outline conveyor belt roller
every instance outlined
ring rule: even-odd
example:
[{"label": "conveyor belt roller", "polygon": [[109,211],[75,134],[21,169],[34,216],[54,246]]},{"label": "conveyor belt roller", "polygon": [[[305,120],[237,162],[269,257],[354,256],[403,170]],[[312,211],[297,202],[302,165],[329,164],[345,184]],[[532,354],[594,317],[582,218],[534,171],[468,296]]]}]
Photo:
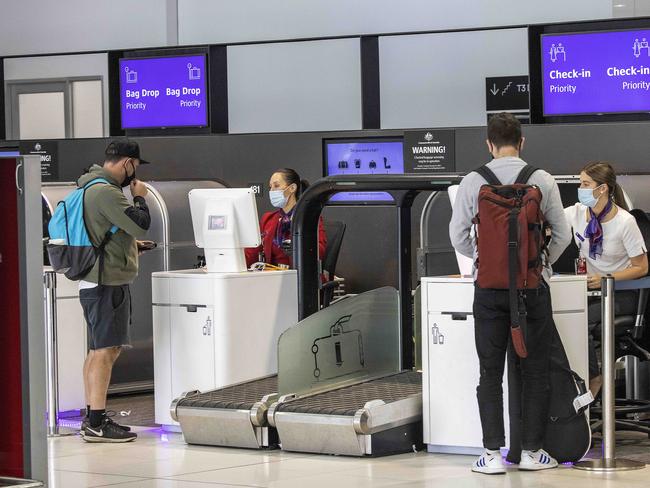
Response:
[{"label": "conveyor belt roller", "polygon": [[277,400],[277,375],[273,375],[207,392],[188,392],[173,402],[171,408],[172,417],[180,423],[186,442],[196,444],[249,448],[257,448],[274,447],[277,443],[277,435],[275,429],[268,426],[267,413],[270,405]]},{"label": "conveyor belt roller", "polygon": [[409,451],[422,443],[422,373],[407,371],[324,392],[299,398],[284,397],[269,410],[269,423],[277,428],[283,450],[360,456],[369,455],[375,456]]}]

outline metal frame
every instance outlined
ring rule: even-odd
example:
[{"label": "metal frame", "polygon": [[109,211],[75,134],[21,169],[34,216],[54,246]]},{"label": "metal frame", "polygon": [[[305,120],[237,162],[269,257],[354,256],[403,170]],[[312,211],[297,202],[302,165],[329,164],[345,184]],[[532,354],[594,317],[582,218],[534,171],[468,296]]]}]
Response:
[{"label": "metal frame", "polygon": [[[184,400],[203,393],[197,390],[182,393],[180,397],[173,400],[170,406],[170,412],[172,419],[180,423],[185,441],[189,444],[211,445],[255,449],[276,447],[277,437],[275,430],[275,426],[270,424],[271,408],[278,400],[278,394],[273,392],[266,393],[259,401],[254,403],[251,409],[204,408],[185,406],[181,405]],[[248,385],[251,380],[228,386]],[[258,379],[265,379],[276,375],[270,375]]]},{"label": "metal frame", "polygon": [[45,335],[43,331],[43,299],[42,274],[43,270],[42,235],[42,214],[40,158],[36,156],[23,156],[16,158],[16,179],[19,225],[17,230],[19,237],[19,246],[23,251],[20,262],[20,290],[22,363],[16,367],[22,367],[24,380],[22,404],[23,411],[24,459],[24,473],[31,478],[47,480],[48,468],[46,429],[43,417],[46,403],[46,373],[42,363],[45,356]]},{"label": "metal frame", "polygon": [[614,323],[615,317],[615,281],[612,275],[608,275],[601,280],[602,342],[602,374],[603,378],[602,397],[602,457],[598,459],[591,459],[582,461],[576,464],[575,468],[582,470],[600,472],[611,472],[641,469],[645,468],[645,463],[626,459],[616,458],[616,419],[615,384],[615,327]]},{"label": "metal frame", "polygon": [[275,426],[282,441],[282,449],[288,451],[355,456],[373,456],[373,435],[408,425],[420,420],[422,415],[422,393],[417,393],[386,404],[382,399],[370,400],[352,416],[275,411],[279,404],[292,401],[296,395],[287,395],[280,398],[270,409],[268,415],[270,425]]},{"label": "metal frame", "polygon": [[30,79],[20,80],[10,80],[5,82],[6,91],[8,96],[5,110],[7,139],[22,140],[19,131],[19,112],[18,95],[25,94],[62,92],[64,96],[65,139],[74,138],[74,118],[73,114],[74,100],[72,86],[73,82],[90,81],[99,81],[101,85],[101,109],[102,133],[100,137],[104,137],[105,129],[104,114],[105,110],[104,89],[104,81],[102,76],[77,76],[79,77]]},{"label": "metal frame", "polygon": [[420,192],[445,190],[450,186],[460,183],[462,177],[458,174],[442,174],[438,175],[342,175],[327,177],[317,181],[305,191],[295,207],[292,224],[293,248],[293,263],[298,272],[298,303],[299,321],[319,310],[319,286],[320,282],[317,249],[317,229],[319,217],[330,196],[336,193],[348,191],[387,191],[393,193],[398,209],[399,288],[401,303],[402,345],[402,365],[404,369],[412,368],[414,362],[413,345],[411,263],[411,209],[414,199]]}]

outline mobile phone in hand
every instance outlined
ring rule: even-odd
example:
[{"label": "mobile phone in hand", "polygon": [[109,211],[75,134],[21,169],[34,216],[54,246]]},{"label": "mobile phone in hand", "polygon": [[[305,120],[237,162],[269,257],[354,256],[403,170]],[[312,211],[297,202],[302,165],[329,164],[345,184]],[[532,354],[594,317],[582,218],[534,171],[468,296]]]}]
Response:
[{"label": "mobile phone in hand", "polygon": [[148,241],[137,241],[137,247],[139,252],[142,252],[154,249],[157,247],[157,243],[154,241],[146,240]]}]

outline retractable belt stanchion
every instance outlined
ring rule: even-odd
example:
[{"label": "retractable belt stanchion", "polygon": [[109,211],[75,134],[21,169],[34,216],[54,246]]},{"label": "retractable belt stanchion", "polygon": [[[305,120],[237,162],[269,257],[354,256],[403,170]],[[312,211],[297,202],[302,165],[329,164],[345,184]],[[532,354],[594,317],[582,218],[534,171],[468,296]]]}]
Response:
[{"label": "retractable belt stanchion", "polygon": [[601,300],[602,320],[601,324],[602,372],[603,379],[602,394],[602,458],[581,461],[575,465],[577,469],[600,472],[607,472],[640,469],[645,467],[645,463],[624,459],[617,459],[615,455],[616,443],[615,416],[615,348],[614,313],[615,299],[614,295],[615,283],[613,276],[609,275],[601,279]]},{"label": "retractable belt stanchion", "polygon": [[73,434],[77,432],[69,429],[60,428],[59,423],[58,368],[57,345],[57,320],[56,287],[56,273],[53,271],[44,271],[44,313],[45,323],[46,345],[47,387],[47,432],[49,437]]}]

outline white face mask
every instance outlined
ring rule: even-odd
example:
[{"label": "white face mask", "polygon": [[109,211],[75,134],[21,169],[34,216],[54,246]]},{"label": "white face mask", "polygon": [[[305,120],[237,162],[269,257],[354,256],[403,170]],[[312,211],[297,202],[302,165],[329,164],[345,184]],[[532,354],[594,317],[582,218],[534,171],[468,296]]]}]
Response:
[{"label": "white face mask", "polygon": [[271,204],[276,208],[284,208],[288,202],[288,198],[284,194],[284,190],[270,190],[269,195]]},{"label": "white face mask", "polygon": [[590,208],[594,208],[597,204],[600,197],[595,197],[593,193],[599,188],[604,185],[600,185],[594,189],[586,188],[578,188],[578,198],[581,203],[586,206]]}]

